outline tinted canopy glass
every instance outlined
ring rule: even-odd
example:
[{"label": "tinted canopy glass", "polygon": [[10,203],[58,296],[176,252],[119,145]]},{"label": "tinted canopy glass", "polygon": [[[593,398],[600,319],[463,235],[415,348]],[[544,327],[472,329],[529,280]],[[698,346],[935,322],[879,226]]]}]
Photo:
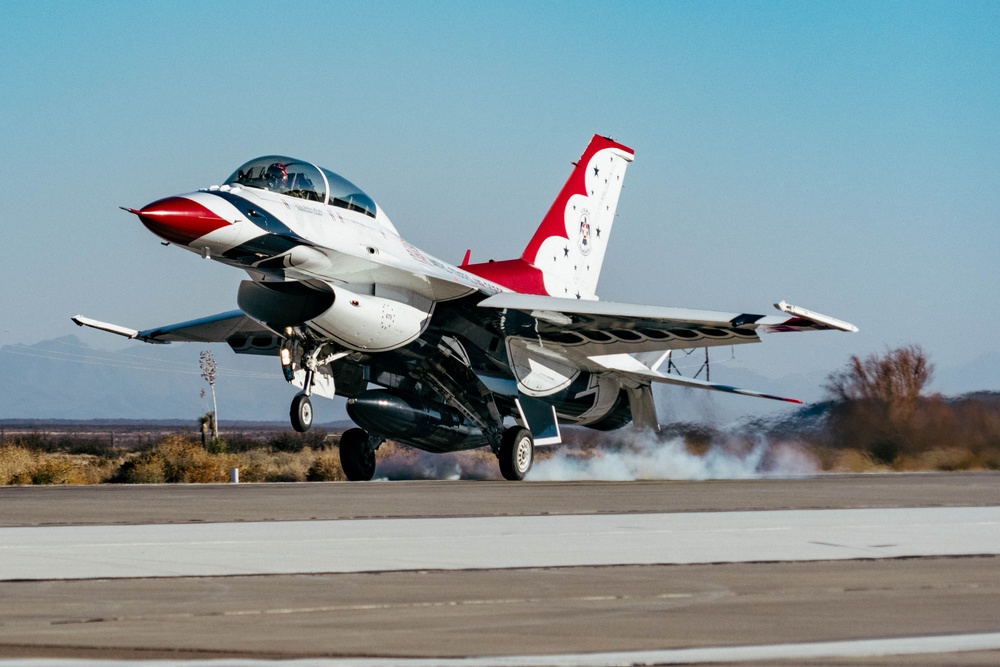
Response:
[{"label": "tinted canopy glass", "polygon": [[226,183],[262,189],[294,197],[320,202],[326,202],[325,182],[322,174],[318,168],[309,163],[282,156],[265,156],[246,163],[230,176]]},{"label": "tinted canopy glass", "polygon": [[341,176],[326,169],[322,169],[329,184],[329,203],[334,206],[361,212],[373,218],[376,216],[376,206],[373,200],[357,186]]},{"label": "tinted canopy glass", "polygon": [[374,201],[358,187],[343,177],[326,169],[321,169],[310,163],[283,156],[272,155],[254,159],[243,165],[227,179],[226,184],[237,184],[324,203],[344,209],[360,212],[375,219],[377,209]]}]

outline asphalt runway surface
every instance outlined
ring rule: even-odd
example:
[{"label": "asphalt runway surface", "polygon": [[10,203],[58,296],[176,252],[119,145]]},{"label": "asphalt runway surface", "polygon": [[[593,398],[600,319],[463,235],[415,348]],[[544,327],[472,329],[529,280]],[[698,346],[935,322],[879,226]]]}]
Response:
[{"label": "asphalt runway surface", "polygon": [[712,664],[907,665],[1000,665],[1000,473],[941,474],[820,476],[812,478],[698,482],[546,483],[442,482],[0,488],[0,664],[21,664],[25,658],[67,659],[73,665],[152,659],[180,661],[302,659],[316,665]]}]

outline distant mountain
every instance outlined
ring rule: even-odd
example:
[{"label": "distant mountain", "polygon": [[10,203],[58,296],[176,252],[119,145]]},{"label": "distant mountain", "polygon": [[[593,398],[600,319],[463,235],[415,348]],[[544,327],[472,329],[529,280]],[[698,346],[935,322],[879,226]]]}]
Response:
[{"label": "distant mountain", "polygon": [[[194,419],[211,409],[207,383],[200,377],[198,357],[202,349],[211,349],[218,366],[217,393],[221,420],[288,422],[288,405],[296,390],[285,383],[276,358],[234,354],[227,346],[190,343],[163,345],[136,344],[118,352],[95,350],[72,335],[31,345],[7,345],[0,348],[0,419],[139,419]],[[792,404],[756,398],[658,384],[654,389],[660,422],[693,421],[722,426],[744,418],[776,416],[795,409]],[[826,374],[790,375],[774,380],[739,365],[712,362],[711,381],[813,402],[822,400]],[[1000,389],[1000,351],[961,366],[938,370],[932,389],[950,396],[972,391]],[[318,398],[313,401],[319,424],[346,419],[344,401]],[[205,398],[198,396],[204,388]]]},{"label": "distant mountain", "polygon": [[[0,348],[0,419],[195,419],[211,409],[209,386],[201,377],[198,354],[204,349],[211,349],[218,367],[216,387],[220,420],[287,421],[289,403],[296,390],[285,383],[276,358],[234,354],[227,346],[190,343],[163,345],[137,344],[118,352],[95,350],[72,335],[31,345],[7,345]],[[316,399],[317,423],[344,419],[343,402]]]}]

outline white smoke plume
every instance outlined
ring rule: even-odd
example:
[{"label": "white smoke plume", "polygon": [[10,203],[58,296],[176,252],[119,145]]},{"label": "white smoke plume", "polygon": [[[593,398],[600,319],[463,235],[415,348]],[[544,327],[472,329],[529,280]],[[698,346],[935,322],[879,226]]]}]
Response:
[{"label": "white smoke plume", "polygon": [[[609,481],[739,479],[762,477],[793,477],[814,474],[819,470],[817,463],[803,448],[788,442],[773,443],[762,437],[752,441],[716,433],[706,445],[692,450],[682,437],[663,437],[653,433],[631,429],[625,429],[611,434],[603,433],[591,441],[536,449],[536,459],[526,481],[562,481],[605,480]],[[488,449],[446,454],[432,454],[402,446],[386,444],[379,454],[376,478],[386,480],[478,480],[501,479],[496,459]]]},{"label": "white smoke plume", "polygon": [[784,442],[773,444],[763,437],[751,444],[728,441],[711,443],[703,453],[694,453],[679,436],[662,440],[653,433],[632,431],[608,446],[602,444],[588,448],[570,447],[555,452],[553,456],[536,462],[526,479],[532,481],[606,480],[610,481],[738,479],[762,477],[784,477],[809,475],[818,472],[817,462],[803,450],[795,445]]},{"label": "white smoke plume", "polygon": [[376,480],[478,480],[501,479],[496,457],[487,449],[483,449],[451,453],[435,454],[392,443],[385,443],[377,453]]}]

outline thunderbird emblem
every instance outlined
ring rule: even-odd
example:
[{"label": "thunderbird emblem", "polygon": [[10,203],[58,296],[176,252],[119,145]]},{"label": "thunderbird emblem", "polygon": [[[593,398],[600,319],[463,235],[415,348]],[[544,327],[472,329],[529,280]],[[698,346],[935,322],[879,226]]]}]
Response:
[{"label": "thunderbird emblem", "polygon": [[588,214],[584,213],[581,217],[580,224],[580,228],[578,244],[580,250],[583,255],[589,255],[592,248],[591,239],[591,227],[589,221]]}]

